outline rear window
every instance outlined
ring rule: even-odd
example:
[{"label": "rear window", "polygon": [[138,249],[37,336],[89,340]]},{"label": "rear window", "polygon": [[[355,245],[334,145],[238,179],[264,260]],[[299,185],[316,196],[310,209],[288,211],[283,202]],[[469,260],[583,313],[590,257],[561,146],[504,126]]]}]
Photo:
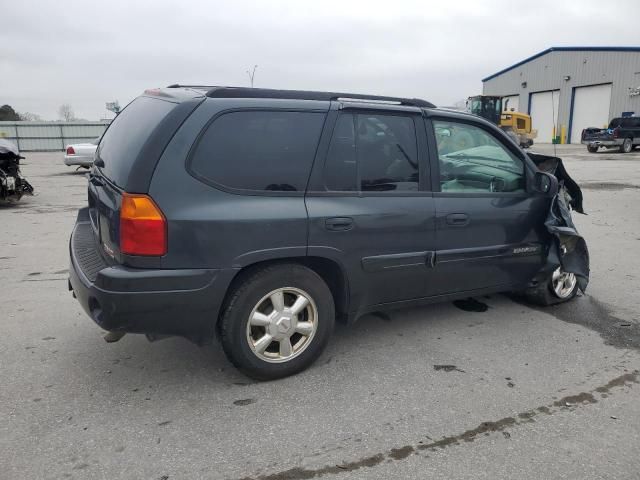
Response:
[{"label": "rear window", "polygon": [[167,114],[177,104],[161,100],[144,97],[139,97],[130,103],[112,122],[100,141],[97,155],[105,164],[101,169],[102,173],[120,187],[124,187],[133,164],[144,144],[153,131]]},{"label": "rear window", "polygon": [[257,191],[304,191],[310,171],[325,117],[325,113],[278,111],[241,111],[223,114],[210,125],[198,143],[190,161],[190,169],[193,174],[210,183],[234,189]]},{"label": "rear window", "polygon": [[622,120],[622,118],[615,118],[611,120],[609,125],[608,128],[610,129],[614,129],[620,126],[621,126]]}]

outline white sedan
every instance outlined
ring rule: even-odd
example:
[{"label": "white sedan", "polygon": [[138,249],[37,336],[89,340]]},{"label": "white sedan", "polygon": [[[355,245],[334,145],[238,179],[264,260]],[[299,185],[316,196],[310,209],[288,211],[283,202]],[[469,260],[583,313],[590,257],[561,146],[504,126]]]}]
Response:
[{"label": "white sedan", "polygon": [[87,168],[91,167],[93,163],[95,154],[100,138],[97,138],[89,143],[73,144],[67,146],[64,158],[64,163],[69,166],[75,166]]}]

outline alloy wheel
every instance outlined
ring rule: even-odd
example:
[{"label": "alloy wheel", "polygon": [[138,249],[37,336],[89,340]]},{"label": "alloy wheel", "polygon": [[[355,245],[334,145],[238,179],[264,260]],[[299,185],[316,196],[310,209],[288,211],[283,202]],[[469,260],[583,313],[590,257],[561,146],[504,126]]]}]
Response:
[{"label": "alloy wheel", "polygon": [[262,360],[271,363],[279,363],[286,362],[299,355],[310,345],[317,330],[318,324],[318,310],[311,296],[306,292],[300,289],[291,287],[286,287],[273,290],[259,300],[253,309],[248,319],[246,333],[247,342],[255,355]]},{"label": "alloy wheel", "polygon": [[559,298],[562,299],[568,298],[572,293],[574,289],[577,282],[575,274],[567,272],[562,271],[560,267],[554,271],[552,278],[552,286],[554,294]]}]

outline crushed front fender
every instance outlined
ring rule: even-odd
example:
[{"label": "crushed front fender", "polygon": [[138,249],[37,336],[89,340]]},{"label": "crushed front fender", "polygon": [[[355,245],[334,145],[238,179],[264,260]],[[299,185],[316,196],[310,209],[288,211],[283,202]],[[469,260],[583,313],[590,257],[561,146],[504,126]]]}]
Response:
[{"label": "crushed front fender", "polygon": [[588,247],[585,240],[578,232],[571,215],[572,210],[585,215],[583,203],[583,194],[578,184],[570,176],[560,158],[541,154],[529,153],[528,155],[540,170],[554,175],[558,180],[559,187],[557,193],[552,199],[545,223],[545,227],[550,234],[551,242],[549,246],[546,264],[535,278],[542,279],[547,279],[560,266],[563,271],[575,274],[579,289],[584,293],[589,282],[590,271]]}]

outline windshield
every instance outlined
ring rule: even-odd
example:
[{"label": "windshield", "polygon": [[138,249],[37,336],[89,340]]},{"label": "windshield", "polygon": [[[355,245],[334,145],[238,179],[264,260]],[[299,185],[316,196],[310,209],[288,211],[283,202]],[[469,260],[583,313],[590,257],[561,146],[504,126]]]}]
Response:
[{"label": "windshield", "polygon": [[501,99],[496,97],[483,97],[471,99],[471,113],[496,122],[501,113],[502,105]]},{"label": "windshield", "polygon": [[471,103],[471,113],[478,115],[481,115],[482,111],[482,102],[478,99],[473,99]]}]

